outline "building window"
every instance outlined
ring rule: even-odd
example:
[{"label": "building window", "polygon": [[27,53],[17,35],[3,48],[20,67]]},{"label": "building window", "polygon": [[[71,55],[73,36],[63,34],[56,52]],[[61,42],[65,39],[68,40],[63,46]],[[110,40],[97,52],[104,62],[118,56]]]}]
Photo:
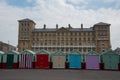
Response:
[{"label": "building window", "polygon": [[90,32],[88,32],[88,36],[90,36]]},{"label": "building window", "polygon": [[102,44],[104,44],[104,41],[102,41]]},{"label": "building window", "polygon": [[58,36],[60,36],[60,33],[58,33]]},{"label": "building window", "polygon": [[71,34],[74,36],[75,34],[76,33]]},{"label": "building window", "polygon": [[62,41],[64,41],[64,38],[62,36]]},{"label": "building window", "polygon": [[86,32],[84,32],[84,37],[86,34]]},{"label": "building window", "polygon": [[45,36],[47,36],[47,33],[45,33]]},{"label": "building window", "polygon": [[33,47],[35,45],[33,42]]},{"label": "building window", "polygon": [[104,52],[106,51],[102,48],[101,51]]},{"label": "building window", "polygon": [[58,44],[59,45],[60,45],[59,41]]},{"label": "building window", "polygon": [[43,33],[41,33],[41,36],[43,36]]},{"label": "building window", "polygon": [[88,41],[90,41],[90,38],[88,38]]},{"label": "building window", "polygon": [[56,33],[53,33],[53,36],[56,36]]},{"label": "building window", "polygon": [[37,41],[39,41],[39,38],[37,38]]},{"label": "building window", "polygon": [[67,53],[69,51],[67,47],[66,49]]},{"label": "building window", "polygon": [[43,45],[43,43],[40,44]]},{"label": "building window", "polygon": [[78,44],[81,45],[81,43]]},{"label": "building window", "polygon": [[24,41],[23,44],[24,45],[25,45]]},{"label": "building window", "polygon": [[77,36],[77,33],[75,31],[75,36]]},{"label": "building window", "polygon": [[83,51],[86,52],[86,48],[84,48]]},{"label": "building window", "polygon": [[81,41],[81,38],[79,38],[79,41]]},{"label": "building window", "polygon": [[24,51],[26,49],[23,48],[22,50]]},{"label": "building window", "polygon": [[21,25],[24,26],[23,22]]},{"label": "building window", "polygon": [[70,48],[70,52],[71,51],[74,49]]},{"label": "building window", "polygon": [[66,38],[66,42],[68,42],[68,38]]},{"label": "building window", "polygon": [[79,36],[81,36],[81,33],[79,33]]},{"label": "building window", "polygon": [[44,44],[47,45],[47,43]]},{"label": "building window", "polygon": [[66,42],[66,45],[68,45],[68,42]]},{"label": "building window", "polygon": [[77,38],[75,38],[75,41],[77,41]]},{"label": "building window", "polygon": [[84,38],[84,41],[86,41],[86,38]]},{"label": "building window", "polygon": [[62,36],[64,36],[64,33],[62,33]]},{"label": "building window", "polygon": [[66,31],[66,36],[68,36],[68,33]]}]

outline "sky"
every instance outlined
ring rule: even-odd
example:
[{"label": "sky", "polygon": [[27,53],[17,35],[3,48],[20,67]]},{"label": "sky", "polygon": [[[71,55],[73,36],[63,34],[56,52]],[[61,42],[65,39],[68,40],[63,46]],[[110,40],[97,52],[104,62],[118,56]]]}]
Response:
[{"label": "sky", "polygon": [[120,32],[120,0],[0,0],[0,41],[7,43],[8,43],[9,40],[9,44],[16,46],[17,46],[18,42],[18,20],[28,18],[32,20],[36,23],[36,28],[42,28],[45,23],[47,28],[55,28],[55,25],[58,24],[60,28],[61,27],[65,27],[69,25],[70,23],[73,28],[77,28],[80,27],[81,24],[83,24],[83,27],[86,28],[92,27],[95,24],[101,22],[103,22],[111,24],[110,28],[111,34],[111,45],[113,50],[120,46],[120,36],[119,38]]}]

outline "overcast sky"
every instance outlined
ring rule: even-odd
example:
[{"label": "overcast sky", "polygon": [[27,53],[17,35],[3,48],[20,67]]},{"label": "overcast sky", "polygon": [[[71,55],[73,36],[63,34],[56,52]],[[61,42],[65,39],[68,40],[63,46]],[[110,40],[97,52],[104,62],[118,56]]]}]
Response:
[{"label": "overcast sky", "polygon": [[8,43],[9,40],[9,43],[15,46],[17,46],[18,42],[18,24],[17,20],[27,18],[31,19],[37,23],[36,28],[42,28],[43,26],[43,24],[45,24],[50,28],[55,28],[55,24],[59,24],[59,28],[60,27],[64,26],[65,27],[69,24],[71,24],[73,28],[80,27],[81,23],[83,23],[84,27],[87,28],[91,27],[95,24],[99,22],[111,23],[111,41],[112,49],[114,49],[118,47],[120,47],[120,0],[0,0],[0,41],[7,43]]}]

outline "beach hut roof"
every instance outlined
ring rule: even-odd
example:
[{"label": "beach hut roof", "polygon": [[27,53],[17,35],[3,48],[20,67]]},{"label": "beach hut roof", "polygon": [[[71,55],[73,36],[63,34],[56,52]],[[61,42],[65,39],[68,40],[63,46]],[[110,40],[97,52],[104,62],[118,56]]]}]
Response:
[{"label": "beach hut roof", "polygon": [[57,51],[53,53],[51,54],[53,55],[67,55],[62,51]]},{"label": "beach hut roof", "polygon": [[5,54],[18,54],[20,53],[14,50],[10,50],[12,51],[9,51]]},{"label": "beach hut roof", "polygon": [[69,53],[71,54],[81,54],[78,50],[74,49],[74,50]]},{"label": "beach hut roof", "polygon": [[36,52],[36,54],[49,54],[51,53],[43,49],[41,50]]},{"label": "beach hut roof", "polygon": [[36,54],[32,51],[27,49],[23,51],[22,50],[21,54]]},{"label": "beach hut roof", "polygon": [[93,51],[89,51],[86,55],[99,55],[97,52]]},{"label": "beach hut roof", "polygon": [[4,52],[2,51],[0,51],[0,54],[4,54]]},{"label": "beach hut roof", "polygon": [[120,55],[115,52],[111,50],[108,51],[104,52],[100,55],[111,55],[109,54],[116,55]]}]

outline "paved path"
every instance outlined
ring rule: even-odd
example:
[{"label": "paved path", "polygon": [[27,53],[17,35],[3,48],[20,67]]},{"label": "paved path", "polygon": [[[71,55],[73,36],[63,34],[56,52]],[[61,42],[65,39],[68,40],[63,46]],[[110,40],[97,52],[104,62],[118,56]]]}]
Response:
[{"label": "paved path", "polygon": [[0,69],[0,80],[120,80],[120,71],[103,71],[97,70],[99,71],[95,70],[54,70],[56,69],[50,70],[34,69],[26,70],[28,69],[17,69],[19,70],[11,69]]}]

